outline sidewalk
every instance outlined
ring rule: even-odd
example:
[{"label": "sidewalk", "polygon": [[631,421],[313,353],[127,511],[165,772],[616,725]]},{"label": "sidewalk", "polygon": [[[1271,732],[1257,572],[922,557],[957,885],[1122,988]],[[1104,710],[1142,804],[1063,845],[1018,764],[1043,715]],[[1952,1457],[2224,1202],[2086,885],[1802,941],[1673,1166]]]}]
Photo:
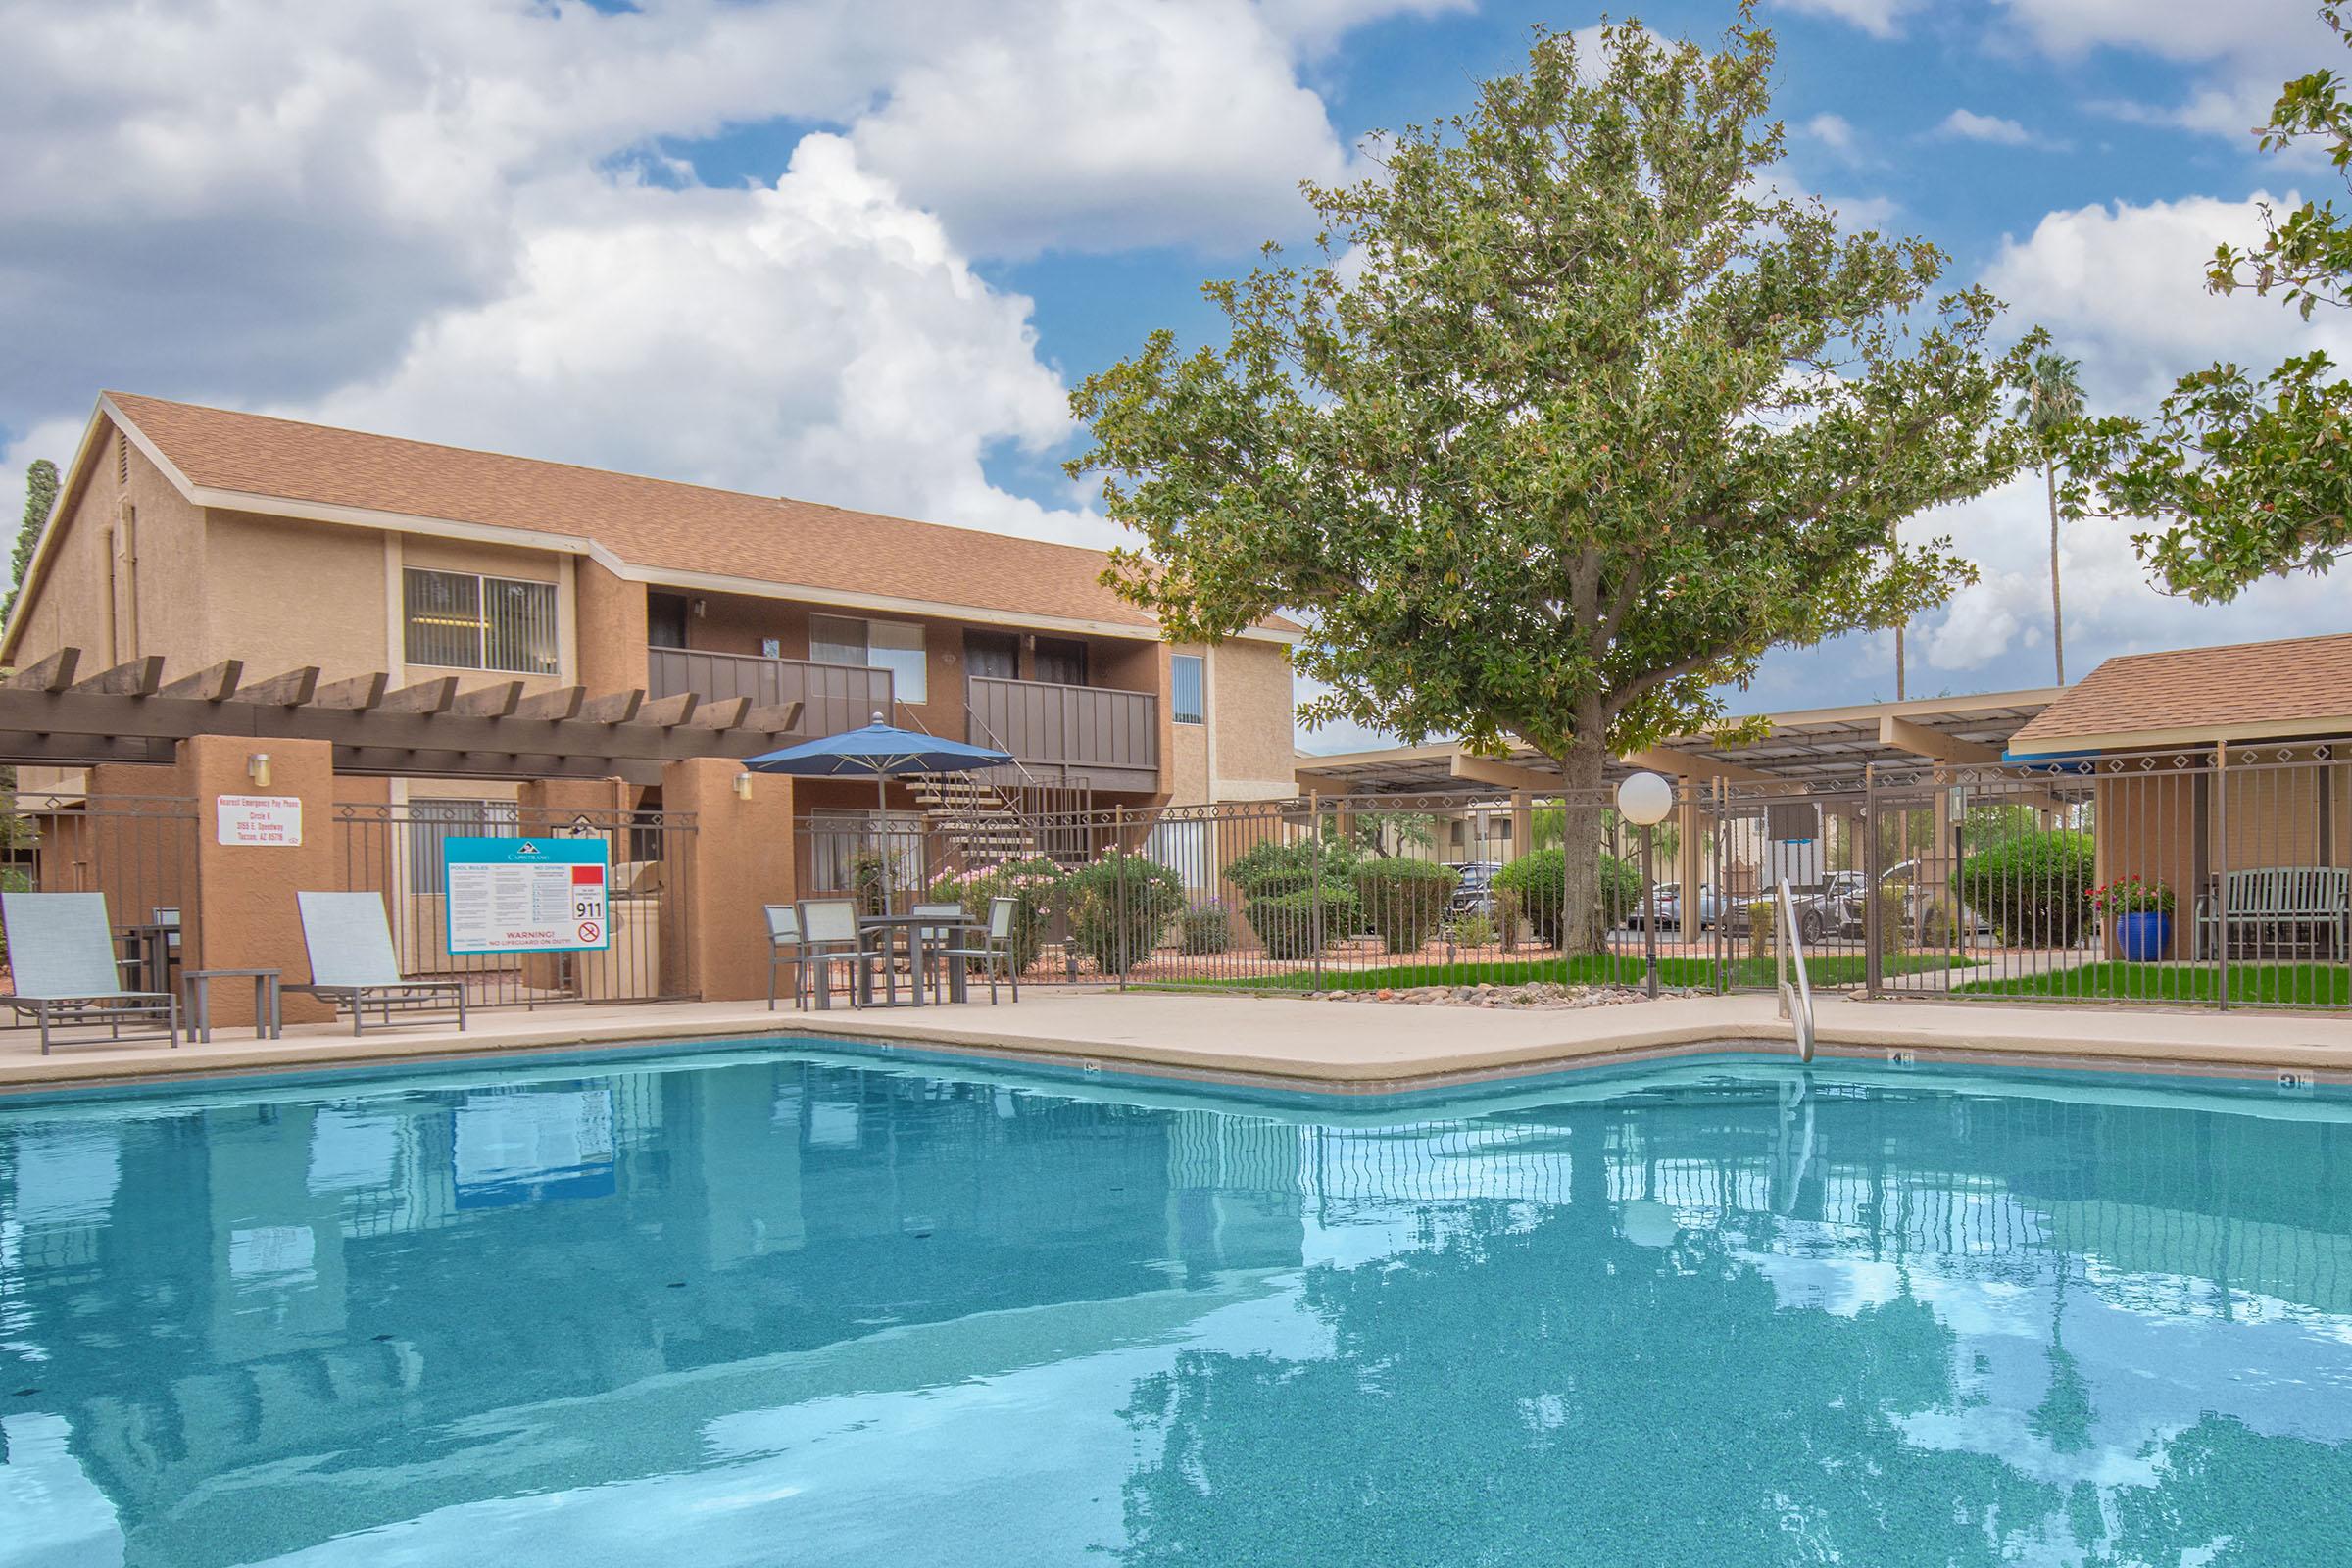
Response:
[{"label": "sidewalk", "polygon": [[[1769,996],[1693,997],[1582,1009],[1513,1011],[1260,997],[1029,989],[1019,1004],[968,1004],[894,1011],[768,1012],[760,1002],[557,1007],[534,1012],[478,1012],[465,1035],[443,1026],[374,1032],[355,1041],[347,1026],[295,1025],[281,1042],[258,1041],[221,1028],[210,1045],[62,1045],[44,1058],[30,1031],[0,1033],[0,1089],[458,1057],[480,1054],[773,1037],[887,1041],[1298,1087],[1362,1092],[1732,1047],[1793,1052],[1793,1036]],[[2034,1062],[2264,1075],[2285,1067],[2352,1083],[2352,1016],[1824,999],[1817,1017],[1820,1055],[1883,1059],[1889,1049],[1955,1062]]]}]

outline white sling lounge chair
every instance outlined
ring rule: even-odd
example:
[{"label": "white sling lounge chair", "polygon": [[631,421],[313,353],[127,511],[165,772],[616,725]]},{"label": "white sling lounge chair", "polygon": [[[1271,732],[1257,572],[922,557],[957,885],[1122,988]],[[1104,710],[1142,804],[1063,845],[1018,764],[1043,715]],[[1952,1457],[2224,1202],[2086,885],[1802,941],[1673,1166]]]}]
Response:
[{"label": "white sling lounge chair", "polygon": [[355,1035],[363,1034],[366,1016],[372,1010],[389,1027],[396,1012],[456,1010],[455,1025],[462,1033],[466,1026],[464,986],[462,981],[410,979],[402,977],[380,895],[372,892],[300,892],[296,894],[311,971],[311,983],[283,987],[286,992],[312,995],[351,1010]]},{"label": "white sling lounge chair", "polygon": [[107,1023],[110,1041],[152,1039],[152,1034],[122,1035],[122,1022],[135,1019],[163,1021],[172,1047],[178,1046],[178,1001],[172,993],[125,991],[103,893],[0,893],[0,920],[4,920],[15,993],[1,999],[20,1016],[31,1011],[39,1026],[42,1054],[50,1054],[53,1026]]}]

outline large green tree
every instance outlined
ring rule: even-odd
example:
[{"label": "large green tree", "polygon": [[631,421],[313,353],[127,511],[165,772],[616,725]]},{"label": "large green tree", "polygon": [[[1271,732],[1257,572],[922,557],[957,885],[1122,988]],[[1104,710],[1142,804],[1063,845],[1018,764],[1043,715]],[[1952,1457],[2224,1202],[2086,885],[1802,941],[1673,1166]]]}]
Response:
[{"label": "large green tree", "polygon": [[26,469],[26,497],[21,528],[13,552],[10,584],[4,600],[0,600],[0,622],[4,622],[13,613],[31,556],[56,501],[60,486],[59,470],[48,459],[35,459]]},{"label": "large green tree", "polygon": [[[1379,173],[1347,188],[1304,187],[1325,228],[1312,266],[1274,253],[1247,277],[1205,287],[1231,322],[1227,345],[1183,355],[1167,330],[1072,395],[1095,439],[1070,471],[1101,471],[1107,512],[1142,535],[1143,549],[1116,552],[1108,580],[1180,638],[1216,640],[1285,607],[1308,620],[1296,664],[1330,690],[1300,709],[1310,721],[1348,718],[1417,741],[1456,735],[1485,753],[1521,740],[1558,762],[1570,794],[1570,843],[1597,847],[1605,758],[1720,718],[1717,687],[1745,680],[1766,649],[1898,623],[1972,575],[1944,541],[1889,548],[1895,521],[1998,483],[2021,465],[2024,445],[2002,403],[2024,361],[1986,349],[1998,305],[1980,289],[1936,297],[1945,259],[1926,241],[1841,232],[1826,205],[1779,189],[1783,128],[1768,120],[1774,43],[1743,9],[1720,52],[1663,40],[1634,23],[1608,27],[1594,56],[1566,36],[1540,32],[1525,73],[1485,83],[1469,115],[1374,141]],[[1594,945],[1596,854],[1567,856],[1571,945]]]},{"label": "large green tree", "polygon": [[[2314,349],[2262,373],[2222,362],[2181,377],[2151,418],[2113,416],[2086,423],[2072,442],[2068,461],[2079,476],[2066,491],[2071,511],[2138,519],[2150,525],[2133,538],[2157,587],[2200,601],[2228,600],[2264,577],[2297,571],[2326,572],[2352,547],[2352,385],[2328,356]],[[2220,246],[2208,267],[2207,283],[2215,292],[2275,296],[2309,319],[2318,308],[2352,305],[2352,220],[2326,200],[2303,201],[2284,214],[2265,208],[2265,237],[2253,247]],[[2342,77],[2326,68],[2287,82],[2258,136],[2266,152],[2316,142],[2338,176],[2352,182],[2352,109]],[[2319,14],[2340,42],[2352,45],[2340,7],[2329,3]]]}]

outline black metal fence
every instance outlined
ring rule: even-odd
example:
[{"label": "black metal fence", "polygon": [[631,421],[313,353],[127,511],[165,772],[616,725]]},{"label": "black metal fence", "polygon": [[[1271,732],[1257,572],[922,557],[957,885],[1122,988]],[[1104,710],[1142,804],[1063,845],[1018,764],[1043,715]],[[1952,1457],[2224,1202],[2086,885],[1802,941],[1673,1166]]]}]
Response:
[{"label": "black metal fence", "polygon": [[[419,800],[400,805],[351,804],[334,807],[331,822],[342,888],[381,893],[404,975],[463,980],[470,1006],[538,1005],[568,1002],[616,1003],[686,999],[685,956],[691,936],[690,858],[683,849],[696,828],[692,813],[523,808],[507,800]],[[601,951],[494,955],[450,953],[444,848],[451,837],[551,837],[602,839],[610,857],[610,947]]]},{"label": "black metal fence", "polygon": [[980,913],[994,894],[1020,897],[1028,979],[1289,991],[1456,989],[1543,980],[1572,986],[1645,984],[1653,965],[1662,989],[1770,990],[1776,982],[1778,930],[1766,902],[1785,880],[1814,986],[1907,998],[2347,1008],[2352,995],[2352,760],[2312,744],[1862,770],[1848,781],[1683,784],[1664,821],[1646,832],[1619,819],[1612,796],[1463,791],[958,819],[845,813],[801,824],[798,896],[853,896],[874,908],[952,899]]},{"label": "black metal fence", "polygon": [[124,970],[124,984],[133,989],[166,990],[172,970],[200,961],[202,933],[195,918],[197,812],[194,799],[169,796],[13,791],[0,796],[0,890],[103,894]]}]

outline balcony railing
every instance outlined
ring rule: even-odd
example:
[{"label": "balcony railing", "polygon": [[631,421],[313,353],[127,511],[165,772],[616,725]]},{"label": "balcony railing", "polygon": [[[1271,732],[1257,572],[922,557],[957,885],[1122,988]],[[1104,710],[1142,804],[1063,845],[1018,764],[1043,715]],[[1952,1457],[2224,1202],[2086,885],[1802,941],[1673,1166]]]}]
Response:
[{"label": "balcony railing", "polygon": [[1158,698],[1151,693],[988,677],[969,677],[966,684],[969,739],[978,744],[993,744],[1012,753],[1034,774],[1058,775],[1058,781],[1091,781],[1097,789],[1156,789],[1159,765]]},{"label": "balcony railing", "polygon": [[797,728],[787,732],[796,739],[809,739],[846,732],[867,724],[878,711],[888,720],[894,715],[892,677],[888,670],[672,648],[651,648],[648,652],[648,694],[656,699],[691,691],[709,703],[746,696],[756,709],[800,702],[804,706]]}]

